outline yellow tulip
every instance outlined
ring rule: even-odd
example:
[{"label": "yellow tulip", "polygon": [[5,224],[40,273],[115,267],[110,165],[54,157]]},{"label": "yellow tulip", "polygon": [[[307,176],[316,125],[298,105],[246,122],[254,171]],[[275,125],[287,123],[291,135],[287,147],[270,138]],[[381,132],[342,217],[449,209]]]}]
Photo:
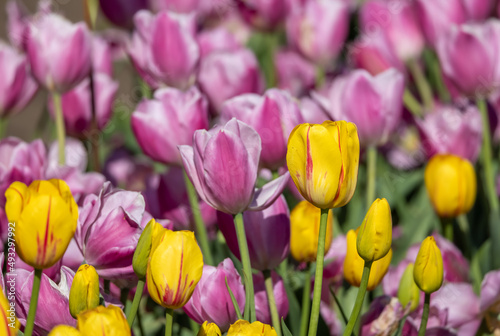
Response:
[{"label": "yellow tulip", "polygon": [[93,266],[87,264],[83,264],[78,269],[74,277],[70,291],[69,298],[69,309],[72,316],[75,317],[80,313],[87,310],[96,308],[99,304],[100,295],[98,274]]},{"label": "yellow tulip", "polygon": [[264,324],[258,321],[251,323],[245,320],[239,320],[230,326],[228,331],[227,336],[257,336],[255,335],[262,336],[278,336],[275,330],[272,326]]},{"label": "yellow tulip", "polygon": [[392,242],[392,219],[390,206],[385,198],[381,199],[377,199],[373,202],[366,215],[360,228],[356,243],[358,255],[366,261],[374,261],[383,258],[390,250]]},{"label": "yellow tulip", "polygon": [[[321,210],[307,201],[300,201],[291,212],[290,217],[290,226],[291,230],[290,239],[290,248],[293,258],[300,262],[312,262],[316,260],[317,252],[319,229]],[[332,224],[333,218],[332,211],[330,211],[328,216],[327,225],[327,230],[325,242],[325,250],[328,251],[332,241]]]},{"label": "yellow tulip", "polygon": [[144,279],[146,275],[147,271],[148,260],[150,255],[152,243],[152,238],[155,232],[157,232],[163,227],[154,220],[156,219],[151,219],[146,226],[140,236],[136,249],[134,253],[132,264],[134,271],[139,279]]},{"label": "yellow tulip", "polygon": [[157,230],[153,233],[153,239],[147,272],[147,284],[150,295],[154,301],[166,308],[175,309],[179,308],[185,305],[190,298],[195,288],[201,277],[203,269],[203,257],[200,249],[197,243],[193,232],[189,231],[174,231],[163,229]]},{"label": "yellow tulip", "polygon": [[76,328],[66,325],[59,325],[54,328],[51,331],[48,336],[82,336],[82,332],[81,334]]},{"label": "yellow tulip", "polygon": [[359,161],[359,140],[356,126],[352,123],[341,121],[326,121],[321,124],[301,124],[295,127],[289,136],[286,160],[293,181],[304,198],[317,207],[323,209],[341,207],[347,204],[352,197],[356,187]]},{"label": "yellow tulip", "polygon": [[441,252],[432,236],[428,236],[422,243],[415,261],[415,264],[413,274],[415,282],[420,289],[427,294],[433,293],[441,287],[443,280],[443,261]]},{"label": "yellow tulip", "polygon": [[47,181],[35,181],[28,187],[20,182],[13,182],[5,193],[7,199],[5,209],[9,221],[15,223],[17,240],[16,251],[24,262],[37,269],[43,269],[51,267],[62,257],[74,235],[76,228],[78,216],[78,208],[67,184],[63,180],[54,179]]},{"label": "yellow tulip", "polygon": [[425,184],[432,204],[437,214],[441,217],[454,217],[466,213],[471,209],[475,202],[477,185],[475,172],[471,163],[467,160],[454,155],[435,155],[428,163],[425,172]]},{"label": "yellow tulip", "polygon": [[418,307],[420,298],[420,293],[419,289],[414,280],[413,274],[414,270],[414,264],[410,263],[406,268],[401,278],[398,290],[398,299],[402,306],[406,307],[410,304],[410,312],[414,311]]},{"label": "yellow tulip", "polygon": [[16,336],[19,329],[20,324],[16,317],[15,310],[15,302],[9,303],[9,302],[0,288],[0,304],[1,308],[0,315],[2,315],[0,318],[0,327],[1,335],[12,336]]},{"label": "yellow tulip", "polygon": [[[347,250],[343,266],[344,278],[352,285],[358,287],[360,286],[364,265],[365,261],[358,254],[356,246],[357,235],[357,231],[351,230],[347,234],[346,238],[347,244]],[[392,258],[392,249],[390,249],[388,253],[382,258],[372,263],[371,269],[368,282],[367,290],[371,291],[377,287],[387,272]]]},{"label": "yellow tulip", "polygon": [[218,326],[214,323],[209,323],[206,321],[205,321],[200,328],[199,332],[198,332],[197,336],[221,336],[221,332]]},{"label": "yellow tulip", "polygon": [[79,331],[86,336],[124,336],[131,335],[131,331],[126,320],[125,316],[120,308],[110,304],[108,307],[101,306],[81,313],[77,316],[77,326]]}]

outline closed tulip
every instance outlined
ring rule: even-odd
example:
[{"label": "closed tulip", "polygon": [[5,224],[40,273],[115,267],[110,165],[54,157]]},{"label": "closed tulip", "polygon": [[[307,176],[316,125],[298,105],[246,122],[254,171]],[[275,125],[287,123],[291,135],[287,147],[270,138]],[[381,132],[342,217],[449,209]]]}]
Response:
[{"label": "closed tulip", "polygon": [[470,162],[457,156],[446,154],[434,156],[428,163],[425,172],[425,183],[432,205],[439,216],[444,217],[455,217],[461,214],[467,213],[473,206],[476,198],[477,183],[474,169]]},{"label": "closed tulip", "polygon": [[52,329],[48,335],[49,336],[84,336],[75,328],[70,326],[64,325],[59,325]]},{"label": "closed tulip", "polygon": [[16,251],[24,262],[33,267],[39,269],[49,268],[61,259],[75,233],[78,216],[78,208],[67,184],[61,180],[53,179],[48,181],[38,180],[31,183],[29,187],[20,182],[14,182],[6,191],[7,202],[5,208],[9,221],[16,223],[16,234],[17,238]]},{"label": "closed tulip", "polygon": [[[357,251],[356,242],[358,233],[351,229],[347,234],[346,238],[347,240],[347,250],[343,265],[344,278],[353,286],[359,287],[360,285],[365,261],[360,256]],[[392,258],[392,249],[390,249],[388,253],[382,258],[372,263],[371,269],[368,282],[367,290],[372,290],[376,288],[387,272]]]},{"label": "closed tulip", "polygon": [[214,323],[208,323],[206,320],[201,326],[199,331],[198,332],[197,336],[221,336],[221,332],[218,326]]},{"label": "closed tulip", "polygon": [[112,305],[108,305],[107,307],[99,306],[91,310],[86,311],[78,315],[77,322],[78,329],[83,335],[124,336],[131,335],[131,331],[123,312],[119,307]]},{"label": "closed tulip", "polygon": [[154,233],[160,229],[161,225],[154,220],[156,219],[151,219],[143,230],[137,244],[134,254],[132,263],[134,271],[139,279],[145,279],[147,271],[147,266],[149,258],[151,252],[152,242]]},{"label": "closed tulip", "polygon": [[[321,210],[307,201],[300,201],[291,212],[290,217],[290,225],[291,229],[290,240],[290,250],[293,258],[300,262],[311,262],[316,261],[318,241],[320,216],[321,216]],[[325,251],[329,250],[332,239],[332,226],[333,216],[330,210],[327,221],[327,229],[325,243]]]},{"label": "closed tulip", "polygon": [[437,246],[434,237],[428,236],[422,243],[415,261],[414,270],[413,274],[415,282],[420,289],[427,294],[433,293],[441,287],[443,280],[443,261],[440,249]]},{"label": "closed tulip", "polygon": [[414,270],[414,264],[410,263],[406,268],[401,278],[397,294],[398,299],[401,304],[405,308],[409,306],[410,311],[414,311],[419,305],[420,297],[420,293],[419,289],[414,280],[413,274]]},{"label": "closed tulip", "polygon": [[233,324],[229,329],[227,336],[253,336],[257,335],[266,336],[277,336],[275,329],[271,326],[258,321],[251,323],[245,320],[239,320]]},{"label": "closed tulip", "polygon": [[194,236],[194,233],[189,231],[173,231],[166,229],[161,229],[154,233],[153,239],[147,272],[147,284],[150,295],[154,301],[164,307],[171,309],[176,309],[185,305],[191,297],[192,294],[202,275],[203,267],[203,256]]},{"label": "closed tulip", "polygon": [[73,279],[69,295],[69,308],[71,315],[75,318],[80,313],[87,310],[96,308],[99,304],[100,295],[98,274],[93,266],[86,264],[80,266]]},{"label": "closed tulip", "polygon": [[[19,330],[20,324],[16,317],[16,313],[15,302],[10,303],[5,296],[3,290],[0,290],[0,318],[0,330],[2,335],[9,336],[16,336]],[[3,287],[3,280],[2,285]]]},{"label": "closed tulip", "polygon": [[99,4],[102,12],[106,18],[114,24],[121,27],[130,29],[134,27],[133,22],[133,18],[136,13],[141,10],[148,8],[148,0],[99,0]]},{"label": "closed tulip", "polygon": [[345,121],[326,121],[321,124],[303,124],[296,126],[290,135],[288,142],[288,149],[286,158],[291,177],[303,197],[318,208],[324,209],[344,206],[349,202],[356,188],[359,159],[359,141],[356,126]]},{"label": "closed tulip", "polygon": [[381,199],[377,199],[373,202],[366,215],[360,227],[356,243],[357,251],[360,257],[366,261],[374,261],[382,259],[388,253],[391,248],[392,242],[392,221],[391,210],[389,204],[385,198]]},{"label": "closed tulip", "polygon": [[316,70],[313,64],[304,58],[298,53],[291,50],[283,50],[277,52],[274,57],[274,64],[276,72],[277,87],[283,90],[287,90],[292,96],[299,97],[305,94],[315,86]]}]

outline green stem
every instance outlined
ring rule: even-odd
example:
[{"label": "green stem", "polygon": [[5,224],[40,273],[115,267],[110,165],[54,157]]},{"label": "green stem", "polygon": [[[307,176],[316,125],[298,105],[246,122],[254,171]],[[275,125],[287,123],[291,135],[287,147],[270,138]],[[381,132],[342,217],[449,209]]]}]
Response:
[{"label": "green stem", "polygon": [[325,245],[327,226],[327,221],[329,209],[321,209],[320,227],[319,231],[317,251],[316,264],[315,280],[313,292],[313,297],[311,313],[309,325],[309,336],[316,336],[319,318],[322,287],[323,273],[324,263]]},{"label": "green stem", "polygon": [[64,118],[63,114],[61,96],[57,91],[52,92],[54,108],[56,121],[56,128],[58,143],[58,157],[59,165],[65,165],[66,162],[65,157],[65,131]]},{"label": "green stem", "polygon": [[28,315],[26,322],[26,325],[24,333],[25,336],[31,336],[33,331],[38,301],[42,273],[42,269],[35,269],[34,272],[33,285],[31,294],[31,298]]},{"label": "green stem", "polygon": [[402,336],[402,331],[404,327],[404,325],[408,316],[408,313],[403,316],[403,317],[399,322],[397,331],[395,335],[398,336]]},{"label": "green stem", "polygon": [[424,59],[430,70],[430,74],[435,84],[435,87],[438,93],[439,97],[442,102],[449,102],[451,98],[449,93],[444,82],[443,78],[440,64],[436,54],[428,49],[424,51]]},{"label": "green stem", "polygon": [[461,231],[466,245],[465,248],[465,253],[467,257],[471,258],[471,257],[473,253],[474,245],[473,247],[472,239],[469,227],[469,223],[466,214],[463,214],[459,216],[458,215],[457,220],[458,226],[460,230]]},{"label": "green stem", "polygon": [[111,284],[110,280],[104,279],[104,291],[106,294],[110,294],[110,282]]},{"label": "green stem", "polygon": [[170,336],[172,335],[173,323],[173,316],[174,312],[173,309],[166,308],[166,323],[165,328],[166,326],[165,332],[165,336]]},{"label": "green stem", "polygon": [[143,79],[139,77],[139,84],[142,98],[147,99],[151,99],[152,97],[152,93],[151,89],[147,83]]},{"label": "green stem", "polygon": [[[241,260],[243,268],[243,276],[245,284],[245,288],[247,300],[248,311],[249,316],[245,316],[251,323],[255,321],[256,317],[254,295],[254,289],[251,266],[250,259],[247,242],[242,213],[237,213],[239,214],[234,215],[234,220],[237,237],[240,253]],[[245,313],[247,310],[247,308],[245,308]]]},{"label": "green stem", "polygon": [[8,121],[8,118],[6,117],[0,117],[0,139],[3,139],[5,137],[6,133],[6,129]]},{"label": "green stem", "polygon": [[418,63],[414,60],[410,60],[408,63],[408,66],[415,82],[417,89],[422,100],[424,105],[425,110],[431,110],[434,104],[432,91],[429,84],[426,79]]},{"label": "green stem", "polygon": [[353,332],[354,327],[358,319],[363,303],[368,283],[372,262],[365,261],[360,286],[357,295],[355,303],[349,320],[345,330],[344,331],[343,336],[350,336]]},{"label": "green stem", "polygon": [[403,98],[403,102],[406,108],[411,112],[413,116],[418,117],[422,117],[423,113],[422,112],[422,107],[418,101],[410,91],[406,88],[404,92]]},{"label": "green stem", "polygon": [[420,328],[419,329],[418,336],[425,336],[426,332],[426,328],[429,314],[430,304],[430,294],[427,294],[426,292],[425,297],[423,311]]},{"label": "green stem", "polygon": [[96,107],[95,82],[93,73],[91,72],[89,76],[90,96],[91,109],[92,115],[90,132],[88,138],[90,142],[91,148],[92,154],[91,152],[92,167],[95,172],[100,172],[100,157],[99,153],[100,131],[98,125],[96,113]]},{"label": "green stem", "polygon": [[277,44],[276,38],[274,33],[265,33],[265,39],[267,47],[266,50],[267,50],[266,54],[267,70],[265,74],[266,76],[267,88],[271,88],[276,87],[277,83],[277,78],[276,71],[274,63],[275,57],[274,58],[275,51]]},{"label": "green stem", "polygon": [[127,320],[129,327],[132,327],[135,317],[137,313],[142,296],[145,284],[145,280],[143,279],[139,279],[134,297],[131,308],[127,317]]},{"label": "green stem", "polygon": [[348,322],[348,320],[344,310],[335,292],[331,286],[330,287],[330,292],[332,295],[336,303],[340,313],[342,317],[344,322],[347,326]]},{"label": "green stem", "polygon": [[277,336],[281,336],[281,328],[280,319],[277,308],[273,288],[273,283],[271,273],[268,269],[263,271],[264,281],[265,287],[269,305],[271,316],[273,326],[277,334]]},{"label": "green stem", "polygon": [[367,150],[367,184],[366,201],[367,209],[369,209],[372,203],[375,199],[376,191],[376,169],[377,151],[375,146],[369,146]]},{"label": "green stem", "polygon": [[320,66],[318,65],[316,69],[316,86],[315,84],[316,89],[318,89],[320,88],[324,85],[325,81],[325,73],[324,69]]},{"label": "green stem", "polygon": [[184,179],[187,191],[193,217],[195,224],[197,237],[198,237],[200,245],[206,264],[210,265],[214,265],[214,262],[209,243],[206,227],[203,220],[199,206],[198,196],[194,187],[185,171],[184,174]]},{"label": "green stem", "polygon": [[449,218],[440,218],[441,222],[442,234],[445,238],[451,242],[453,242],[454,237],[453,230],[453,219]]},{"label": "green stem", "polygon": [[273,180],[278,178],[280,175],[278,171],[273,170],[272,173],[272,178]]},{"label": "green stem", "polygon": [[143,324],[142,321],[142,315],[140,310],[138,310],[137,313],[137,319],[139,327],[140,334],[143,336],[147,335],[146,334],[144,330]]},{"label": "green stem", "polygon": [[311,300],[310,296],[311,292],[311,267],[309,263],[308,263],[306,268],[304,288],[303,289],[301,319],[300,336],[306,336],[308,328],[308,319],[310,311]]}]

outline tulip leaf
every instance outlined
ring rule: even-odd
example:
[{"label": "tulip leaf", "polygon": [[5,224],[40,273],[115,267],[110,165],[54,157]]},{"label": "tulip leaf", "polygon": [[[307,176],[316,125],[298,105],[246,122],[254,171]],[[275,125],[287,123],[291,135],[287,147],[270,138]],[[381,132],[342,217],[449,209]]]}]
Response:
[{"label": "tulip leaf", "polygon": [[230,287],[229,286],[227,279],[227,275],[225,278],[225,283],[233,304],[235,311],[239,320],[243,318],[237,302],[233,293]]},{"label": "tulip leaf", "polygon": [[286,325],[284,320],[282,316],[281,321],[281,325],[283,336],[293,336],[292,334]]}]

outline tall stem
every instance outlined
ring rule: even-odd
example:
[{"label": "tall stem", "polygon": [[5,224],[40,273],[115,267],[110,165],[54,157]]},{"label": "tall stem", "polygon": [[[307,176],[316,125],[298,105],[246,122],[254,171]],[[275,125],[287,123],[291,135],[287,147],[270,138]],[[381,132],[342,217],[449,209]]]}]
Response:
[{"label": "tall stem", "polygon": [[423,311],[420,328],[419,329],[418,336],[425,336],[426,332],[426,328],[428,320],[429,313],[430,307],[430,294],[425,293],[425,295]]},{"label": "tall stem", "polygon": [[5,136],[6,132],[6,128],[8,120],[8,118],[6,117],[0,117],[0,139],[3,139]]},{"label": "tall stem", "polygon": [[451,242],[453,242],[454,238],[453,227],[453,219],[451,218],[441,218],[442,234],[445,238]]},{"label": "tall stem", "polygon": [[96,103],[95,94],[95,82],[94,77],[92,71],[89,77],[91,111],[92,115],[91,124],[91,128],[89,136],[89,140],[91,144],[91,149],[92,169],[97,172],[100,172],[100,160],[99,151],[100,131],[98,127],[96,112],[96,108],[95,101]]},{"label": "tall stem", "polygon": [[319,233],[317,251],[316,264],[315,281],[314,285],[312,306],[310,319],[309,326],[309,336],[316,336],[317,332],[318,322],[319,318],[320,306],[322,287],[323,273],[324,263],[325,245],[327,226],[327,221],[328,217],[329,209],[321,209],[321,213]]},{"label": "tall stem", "polygon": [[199,206],[198,197],[195,189],[193,185],[184,171],[184,179],[188,195],[190,205],[194,221],[195,222],[196,232],[200,245],[206,264],[213,265],[214,263],[213,257],[210,248],[206,227],[203,220]]},{"label": "tall stem", "polygon": [[138,309],[142,296],[145,284],[145,280],[141,278],[138,282],[135,293],[131,308],[127,317],[127,320],[129,327],[132,327],[135,317],[137,313]]},{"label": "tall stem", "polygon": [[249,316],[245,316],[245,318],[248,318],[249,322],[254,322],[256,318],[254,295],[254,289],[251,266],[250,259],[247,242],[242,213],[237,213],[239,214],[234,215],[234,220],[237,237],[240,253],[241,260],[243,268],[243,277],[245,281],[245,289],[246,293]]},{"label": "tall stem", "polygon": [[24,333],[25,336],[31,336],[33,331],[38,301],[42,273],[42,269],[35,269],[34,271],[33,288],[32,286],[31,298],[28,315],[26,322],[26,325]]},{"label": "tall stem", "polygon": [[165,332],[165,336],[170,336],[172,335],[173,321],[173,316],[174,312],[173,309],[166,308],[166,323],[165,328],[166,326]]},{"label": "tall stem", "polygon": [[367,184],[366,201],[367,209],[369,209],[371,205],[375,198],[376,192],[376,169],[377,151],[375,146],[369,146],[367,150]]},{"label": "tall stem", "polygon": [[63,114],[61,96],[57,91],[52,92],[56,121],[56,127],[58,143],[58,157],[59,165],[65,165],[66,162],[65,157],[65,131],[64,118]]},{"label": "tall stem", "polygon": [[403,102],[406,108],[411,112],[413,116],[418,117],[422,117],[423,113],[422,112],[422,107],[418,101],[414,96],[409,90],[407,87],[404,92],[403,98]]},{"label": "tall stem", "polygon": [[350,336],[353,332],[353,330],[359,316],[366,292],[367,287],[369,278],[370,270],[371,270],[372,262],[365,261],[362,277],[360,285],[352,312],[345,330],[343,336]]},{"label": "tall stem", "polygon": [[310,296],[311,290],[311,267],[309,263],[308,263],[306,268],[305,281],[303,292],[302,300],[301,319],[300,336],[306,336],[308,328],[308,319],[310,311],[311,300]]},{"label": "tall stem", "polygon": [[408,63],[409,68],[411,72],[421,99],[422,99],[425,109],[428,110],[432,109],[434,104],[432,91],[430,86],[426,79],[424,74],[418,63],[414,60],[410,60]]},{"label": "tall stem", "polygon": [[264,281],[267,296],[271,315],[272,323],[275,330],[277,334],[277,336],[281,336],[281,328],[280,319],[277,308],[273,288],[273,283],[271,274],[272,273],[268,270],[263,271]]}]

